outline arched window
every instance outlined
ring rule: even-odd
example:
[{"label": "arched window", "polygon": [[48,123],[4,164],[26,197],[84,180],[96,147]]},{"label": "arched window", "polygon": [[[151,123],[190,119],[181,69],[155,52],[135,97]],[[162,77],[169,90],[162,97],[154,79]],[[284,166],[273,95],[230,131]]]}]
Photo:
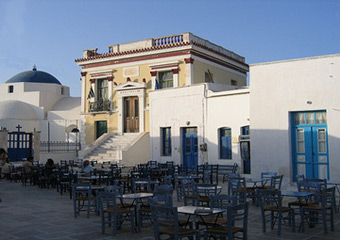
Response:
[{"label": "arched window", "polygon": [[232,159],[232,139],[231,128],[225,127],[219,129],[219,145],[220,159]]}]

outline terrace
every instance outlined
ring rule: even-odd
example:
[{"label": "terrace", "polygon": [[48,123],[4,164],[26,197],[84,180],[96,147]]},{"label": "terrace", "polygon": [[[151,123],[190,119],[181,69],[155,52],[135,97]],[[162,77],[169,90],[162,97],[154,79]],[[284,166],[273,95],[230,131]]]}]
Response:
[{"label": "terrace", "polygon": [[[0,203],[0,239],[80,239],[84,240],[89,239],[113,239],[111,231],[108,231],[104,234],[101,233],[101,226],[100,217],[92,213],[88,219],[85,214],[80,214],[79,218],[74,218],[72,201],[68,194],[60,195],[55,188],[40,188],[35,185],[29,185],[23,186],[21,182],[11,182],[7,180],[1,179],[0,184],[1,191],[0,196],[2,200]],[[297,239],[301,240],[308,239],[340,239],[340,213],[335,213],[335,231],[329,231],[328,234],[324,234],[322,226],[317,226],[314,228],[306,228],[304,233],[298,231],[292,232],[290,227],[283,225],[281,237],[277,235],[276,226],[273,230],[267,229],[267,233],[262,233],[262,228],[260,210],[254,203],[250,204],[248,223],[248,239],[289,239],[293,240]],[[124,226],[119,230],[114,239],[129,239],[133,238],[144,239],[154,239],[152,223],[146,222],[140,232],[136,233],[131,233],[129,227]],[[175,192],[174,195],[174,205],[179,206],[184,203],[181,201],[177,201]],[[226,183],[220,183],[222,186],[222,192],[226,192]]]}]

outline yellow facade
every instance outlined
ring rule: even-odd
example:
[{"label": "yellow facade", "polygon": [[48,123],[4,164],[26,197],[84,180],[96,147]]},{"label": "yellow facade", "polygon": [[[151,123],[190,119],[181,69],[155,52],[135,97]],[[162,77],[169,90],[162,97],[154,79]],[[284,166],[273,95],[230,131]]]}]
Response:
[{"label": "yellow facade", "polygon": [[[148,132],[150,128],[149,109],[149,92],[154,90],[155,85],[160,73],[165,71],[172,72],[174,87],[183,87],[191,84],[202,83],[206,82],[205,75],[207,71],[212,75],[214,83],[233,85],[242,86],[246,86],[246,74],[249,66],[242,62],[243,58],[234,54],[233,59],[228,51],[208,42],[204,45],[194,43],[202,40],[189,32],[184,34],[165,37],[161,38],[144,40],[139,42],[113,45],[109,47],[109,53],[103,54],[97,54],[96,50],[84,50],[84,58],[76,60],[77,64],[82,67],[82,90],[82,100],[84,105],[83,114],[85,115],[86,127],[86,145],[91,143],[97,138],[96,121],[106,121],[107,125],[107,133],[124,134],[127,114],[124,110],[126,96],[130,97],[135,95],[139,97],[139,110],[135,107],[135,112],[138,112],[140,124],[139,131]],[[89,103],[95,99],[88,99],[88,94],[91,88],[101,77],[104,72],[103,79],[110,79],[107,81],[112,81],[112,86],[108,84],[108,93],[112,92],[112,101],[110,110],[100,111],[92,111]]]}]

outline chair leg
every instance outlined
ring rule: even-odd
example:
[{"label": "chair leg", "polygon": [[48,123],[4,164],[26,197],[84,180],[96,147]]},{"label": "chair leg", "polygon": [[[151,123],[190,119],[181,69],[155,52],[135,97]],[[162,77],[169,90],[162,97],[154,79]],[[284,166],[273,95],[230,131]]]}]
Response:
[{"label": "chair leg", "polygon": [[105,219],[104,212],[101,212],[101,220],[102,228],[101,231],[102,229],[102,234],[105,234]]},{"label": "chair leg", "polygon": [[135,217],[133,212],[130,212],[131,218],[131,232],[135,232]]},{"label": "chair leg", "polygon": [[264,234],[266,231],[266,219],[265,212],[262,211],[261,213],[262,217],[262,230]]},{"label": "chair leg", "polygon": [[334,231],[334,209],[329,210],[331,211],[330,214],[331,227],[331,231]]},{"label": "chair leg", "polygon": [[89,198],[88,202],[87,211],[87,218],[91,217],[90,216],[91,205],[91,201]]},{"label": "chair leg", "polygon": [[324,233],[328,233],[327,225],[326,210],[323,210],[322,213],[322,219],[323,223]]}]

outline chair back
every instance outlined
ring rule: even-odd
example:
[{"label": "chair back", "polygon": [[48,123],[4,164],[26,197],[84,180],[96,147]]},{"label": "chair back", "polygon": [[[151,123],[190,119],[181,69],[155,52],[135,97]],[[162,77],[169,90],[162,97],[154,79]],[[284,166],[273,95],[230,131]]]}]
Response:
[{"label": "chair back", "polygon": [[151,208],[154,227],[154,230],[155,240],[160,240],[160,232],[171,232],[173,235],[173,239],[179,239],[179,227],[178,218],[177,207],[171,207],[163,205],[161,205],[151,204]]},{"label": "chair back", "polygon": [[163,183],[163,185],[168,185],[172,186],[172,176],[170,175],[166,175],[168,176],[164,176]]},{"label": "chair back", "polygon": [[151,188],[150,179],[148,178],[133,178],[132,181],[132,191],[133,193],[140,192],[151,192]]},{"label": "chair back", "polygon": [[273,190],[281,190],[282,181],[283,179],[283,175],[278,175],[280,176],[272,176],[270,182],[270,189]]},{"label": "chair back", "polygon": [[103,191],[105,192],[98,192],[97,195],[98,203],[100,214],[102,217],[104,213],[104,211],[111,209],[113,210],[112,212],[114,215],[117,214],[117,205],[116,200],[117,202],[117,197],[116,192],[107,192]]},{"label": "chair back", "polygon": [[173,198],[171,194],[157,194],[159,195],[154,195],[153,197],[148,199],[151,206],[152,205],[164,205],[169,207],[173,207]]},{"label": "chair back", "polygon": [[238,236],[236,237],[238,238],[247,239],[248,225],[248,214],[249,204],[250,203],[246,202],[241,204],[232,206],[228,206],[227,211],[227,219],[228,239],[232,239],[231,240],[235,239],[236,235],[242,234],[242,237]]},{"label": "chair back", "polygon": [[265,211],[263,210],[269,206],[277,208],[277,212],[278,211],[280,215],[282,211],[282,200],[281,191],[277,190],[259,189],[257,189],[257,191],[258,201],[261,209],[261,213]]},{"label": "chair back", "polygon": [[229,194],[220,194],[216,195],[211,195],[210,198],[210,207],[213,208],[228,209],[226,208],[230,206],[234,206],[237,204],[237,200],[236,197],[228,195]]},{"label": "chair back", "polygon": [[119,195],[123,194],[123,186],[115,185],[108,185],[110,186],[106,186],[104,189],[104,192],[116,193],[114,194]]},{"label": "chair back", "polygon": [[165,195],[163,194],[171,195],[171,197],[173,193],[173,189],[171,185],[156,185],[154,190],[153,193],[155,195]]},{"label": "chair back", "polygon": [[241,203],[245,201],[246,199],[246,182],[244,177],[229,177],[228,182],[228,194],[235,197],[236,198],[238,203]]},{"label": "chair back", "polygon": [[271,180],[271,177],[276,176],[277,176],[277,172],[262,172],[261,174],[261,178],[265,180]]},{"label": "chair back", "polygon": [[211,183],[211,179],[212,175],[211,177],[211,171],[208,170],[204,170],[203,173],[203,183]]}]

